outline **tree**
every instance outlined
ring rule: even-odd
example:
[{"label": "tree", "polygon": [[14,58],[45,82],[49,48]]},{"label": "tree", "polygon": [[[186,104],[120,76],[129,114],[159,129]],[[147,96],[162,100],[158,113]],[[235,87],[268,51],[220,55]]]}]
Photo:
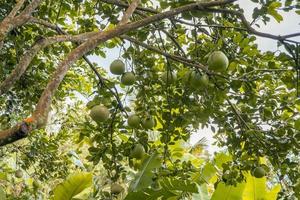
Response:
[{"label": "tree", "polygon": [[[67,0],[63,1],[20,0],[0,2],[0,50],[1,61],[0,76],[0,142],[2,158],[0,162],[0,197],[11,199],[28,199],[34,197],[61,199],[71,199],[75,197],[83,199],[110,199],[114,198],[137,199],[172,199],[219,199],[226,194],[228,199],[295,199],[299,193],[299,153],[300,125],[298,89],[299,80],[299,42],[293,40],[299,33],[278,36],[256,30],[254,25],[259,21],[266,23],[272,18],[279,22],[283,20],[278,10],[300,13],[298,1],[287,0],[283,3],[278,0],[256,1],[252,22],[247,21],[240,6],[235,0],[211,1],[145,1],[133,0],[129,3],[117,0]],[[185,145],[193,132],[201,127],[211,127],[219,147],[226,147],[226,153],[220,152],[212,157],[204,155],[201,143],[191,148]],[[118,59],[125,63],[130,79],[124,82],[124,77],[110,75],[100,63],[92,63],[91,56],[99,56],[111,61]],[[272,39],[287,50],[279,52],[261,52],[256,45],[256,36]],[[141,125],[128,126],[126,122],[130,115],[138,115]],[[104,52],[110,48],[121,50],[118,58],[113,58]],[[89,116],[90,109],[100,105],[103,114]],[[23,176],[10,178],[20,168],[27,173]],[[137,145],[141,151],[137,160],[131,156]],[[212,61],[215,56],[228,60]],[[266,181],[271,182],[272,188],[267,187]],[[215,67],[220,62],[223,68]],[[11,164],[12,159],[17,166]]]}]

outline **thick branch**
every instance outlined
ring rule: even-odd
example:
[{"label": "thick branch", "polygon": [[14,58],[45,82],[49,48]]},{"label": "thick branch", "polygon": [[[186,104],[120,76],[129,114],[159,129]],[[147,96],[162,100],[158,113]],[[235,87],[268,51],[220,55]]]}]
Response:
[{"label": "thick branch", "polygon": [[16,4],[14,8],[12,10],[7,17],[7,18],[11,18],[15,17],[18,11],[20,10],[23,5],[25,1],[26,0],[19,0]]},{"label": "thick branch", "polygon": [[124,25],[124,24],[128,23],[129,19],[132,15],[135,10],[140,2],[140,0],[133,0],[133,1],[129,6],[124,14],[120,22],[119,21],[119,25]]},{"label": "thick branch", "polygon": [[[30,120],[30,124],[28,130],[39,128],[45,125],[46,123],[52,100],[54,94],[72,64],[73,64],[82,56],[98,46],[99,44],[108,40],[112,38],[117,37],[123,34],[128,32],[148,25],[157,21],[172,17],[183,12],[192,10],[196,8],[205,10],[210,7],[228,4],[236,0],[227,0],[225,1],[218,1],[199,3],[201,2],[194,3],[187,5],[162,13],[154,15],[142,20],[128,24],[120,25],[113,29],[98,33],[87,41],[82,44],[73,50],[58,66],[50,81],[47,85],[41,96],[34,112]],[[0,131],[0,145],[4,145],[9,143],[4,143],[1,141],[8,141],[11,143],[17,140],[16,135],[20,129],[15,127],[8,130]]]},{"label": "thick branch", "polygon": [[96,32],[88,32],[90,33],[86,33],[73,36],[69,35],[60,35],[47,38],[43,38],[37,41],[36,42],[31,49],[30,49],[21,57],[19,62],[18,64],[8,77],[0,84],[0,95],[1,95],[9,90],[13,85],[24,73],[28,67],[35,55],[44,48],[55,43],[68,41],[77,42],[83,42],[87,40],[90,37],[96,34]]},{"label": "thick branch", "polygon": [[2,42],[8,33],[13,29],[17,27],[21,26],[27,22],[30,18],[30,16],[34,10],[38,7],[41,2],[41,0],[34,0],[17,16],[15,16],[23,4],[24,2],[21,0],[20,0],[13,9],[11,13],[1,22],[0,23],[0,42]]}]

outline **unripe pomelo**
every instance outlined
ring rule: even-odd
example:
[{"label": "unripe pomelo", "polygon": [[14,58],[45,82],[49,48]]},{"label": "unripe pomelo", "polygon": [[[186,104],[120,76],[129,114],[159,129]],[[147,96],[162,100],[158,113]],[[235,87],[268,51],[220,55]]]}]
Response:
[{"label": "unripe pomelo", "polygon": [[96,122],[102,122],[106,121],[109,117],[110,115],[109,111],[106,107],[101,105],[96,105],[98,106],[95,106],[91,109],[90,114],[91,118]]},{"label": "unripe pomelo", "polygon": [[253,173],[252,171],[253,176],[257,178],[261,178],[265,176],[265,172],[264,168],[260,167],[256,167],[255,169],[254,167]]},{"label": "unripe pomelo", "polygon": [[135,128],[139,126],[140,122],[140,117],[138,115],[132,114],[134,115],[129,116],[127,122],[129,126]]},{"label": "unripe pomelo", "polygon": [[138,159],[142,159],[144,155],[145,151],[143,146],[140,144],[136,144],[134,148],[131,152],[131,154],[130,154],[132,158]]},{"label": "unripe pomelo", "polygon": [[113,183],[111,186],[111,193],[113,194],[117,194],[121,193],[124,189],[122,186],[116,183]]},{"label": "unripe pomelo", "polygon": [[228,66],[229,62],[227,56],[221,51],[213,51],[209,56],[208,61],[208,65],[209,69],[215,71],[220,72],[225,71]]},{"label": "unripe pomelo", "polygon": [[118,75],[122,75],[125,71],[125,63],[124,65],[123,61],[119,60],[115,60],[111,63],[110,68],[110,70],[112,74]]},{"label": "unripe pomelo", "polygon": [[18,178],[22,178],[23,177],[23,173],[22,170],[18,169],[20,170],[16,170],[15,172],[15,176]]},{"label": "unripe pomelo", "polygon": [[121,83],[128,86],[129,85],[133,85],[135,81],[135,75],[131,72],[126,72],[122,75],[121,79]]},{"label": "unripe pomelo", "polygon": [[146,129],[150,129],[154,127],[155,125],[155,121],[153,117],[150,116],[142,120],[142,126]]}]

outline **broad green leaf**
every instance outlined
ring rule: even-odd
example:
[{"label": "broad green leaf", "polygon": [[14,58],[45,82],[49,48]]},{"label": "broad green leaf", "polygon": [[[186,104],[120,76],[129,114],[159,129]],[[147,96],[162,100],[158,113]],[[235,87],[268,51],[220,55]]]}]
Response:
[{"label": "broad green leaf", "polygon": [[159,181],[160,185],[160,189],[150,189],[148,188],[140,191],[134,192],[129,192],[125,199],[126,200],[132,200],[141,199],[146,200],[169,199],[172,197],[176,199],[180,197],[180,195],[184,192],[193,193],[197,193],[198,191],[197,185],[193,183],[189,183],[189,181],[185,181],[176,179],[165,178]]},{"label": "broad green leaf", "polygon": [[276,200],[279,192],[280,192],[281,188],[282,187],[278,184],[275,186],[274,187],[271,191],[267,192],[266,199],[267,200]]},{"label": "broad green leaf", "polygon": [[155,200],[160,199],[165,200],[175,196],[177,196],[178,195],[172,192],[161,189],[157,190],[147,188],[141,191],[135,192],[129,192],[125,199],[126,200],[136,200],[140,199],[143,200]]},{"label": "broad green leaf", "polygon": [[83,172],[79,172],[69,176],[65,181],[57,186],[54,190],[54,200],[69,200],[73,199],[73,198],[84,190],[92,185],[92,174],[90,173]]},{"label": "broad green leaf", "polygon": [[160,181],[159,181],[161,186],[164,190],[173,191],[182,191],[192,193],[197,193],[198,191],[197,185],[194,183],[190,183],[190,181],[184,180],[172,179],[166,178]]},{"label": "broad green leaf", "polygon": [[210,179],[215,175],[217,171],[213,165],[211,163],[207,163],[204,167],[201,173],[201,178],[200,176],[201,180],[200,181],[207,183],[209,183]]},{"label": "broad green leaf", "polygon": [[193,193],[192,196],[192,200],[208,200],[210,199],[208,194],[207,185],[205,184],[200,185],[202,186],[197,186],[198,188],[198,193]]},{"label": "broad green leaf", "polygon": [[215,155],[214,161],[216,165],[218,168],[222,168],[222,164],[232,160],[232,157],[231,156],[224,153],[219,153]]},{"label": "broad green leaf", "polygon": [[261,178],[256,178],[248,174],[246,177],[246,183],[247,181],[246,187],[244,193],[244,200],[255,200],[264,199],[266,195],[266,179],[265,177]]},{"label": "broad green leaf", "polygon": [[6,196],[4,188],[0,186],[0,199],[2,200],[6,200]]},{"label": "broad green leaf", "polygon": [[278,9],[281,5],[281,3],[279,2],[272,2],[268,7],[268,11],[267,9],[268,14],[269,14],[275,18],[275,19],[278,23],[282,21],[283,19],[283,17],[278,13],[276,9]]},{"label": "broad green leaf", "polygon": [[300,130],[300,119],[297,119],[295,122],[294,127],[296,130]]},{"label": "broad green leaf", "polygon": [[241,183],[237,184],[237,186],[230,185],[226,185],[224,182],[220,182],[217,187],[212,196],[211,200],[239,200],[243,199],[243,194],[245,187],[246,183]]},{"label": "broad green leaf", "polygon": [[135,178],[131,183],[129,189],[129,191],[137,191],[147,187],[151,185],[152,181],[153,174],[152,170],[160,166],[160,160],[157,153],[155,153],[150,156],[144,159],[144,160],[141,167],[139,172],[136,174]]},{"label": "broad green leaf", "polygon": [[266,179],[265,177],[261,178],[257,178],[253,177],[249,172],[246,176],[246,179],[247,181],[243,196],[244,196],[243,200],[259,200],[263,199],[270,200],[275,200],[277,199],[277,195],[280,190],[280,186],[278,185],[277,185],[270,191],[268,191],[266,183]]}]

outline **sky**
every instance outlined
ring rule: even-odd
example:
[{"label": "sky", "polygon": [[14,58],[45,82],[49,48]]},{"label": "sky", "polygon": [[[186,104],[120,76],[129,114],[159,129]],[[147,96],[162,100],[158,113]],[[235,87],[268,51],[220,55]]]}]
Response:
[{"label": "sky", "polygon": [[[253,26],[258,31],[270,33],[276,35],[282,35],[300,32],[300,17],[294,11],[290,12],[284,12],[280,12],[284,19],[281,23],[277,23],[271,16],[271,21],[266,25],[260,22],[260,28]],[[213,134],[211,130],[206,128],[207,129],[201,129],[199,130],[191,136],[190,143],[194,144],[203,137],[206,137],[208,146],[207,149],[210,154],[212,154],[220,149],[216,146],[212,144],[216,141],[213,139]],[[105,58],[94,56],[89,56],[92,61],[97,63],[105,69],[108,70],[110,64],[114,59],[118,58],[119,53],[119,49],[115,48],[116,49],[108,49],[106,52],[107,58]],[[257,35],[257,40],[258,48],[263,51],[274,51],[278,50],[277,41],[270,39],[259,37]],[[239,0],[238,2],[240,6],[244,9],[244,13],[248,21],[252,21],[252,12],[256,4],[255,4],[249,0]],[[290,38],[297,41],[300,41],[300,37]],[[279,50],[283,50],[282,48]]]}]

